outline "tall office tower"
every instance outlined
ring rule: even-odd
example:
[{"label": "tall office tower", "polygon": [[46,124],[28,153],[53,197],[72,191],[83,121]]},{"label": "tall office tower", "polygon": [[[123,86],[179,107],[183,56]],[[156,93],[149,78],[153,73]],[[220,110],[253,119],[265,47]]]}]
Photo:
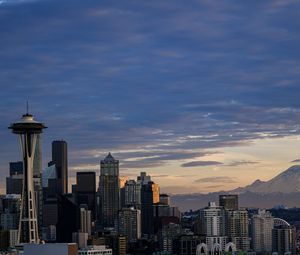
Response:
[{"label": "tall office tower", "polygon": [[271,214],[270,212],[263,210],[259,210],[258,214],[252,216],[252,240],[253,250],[259,253],[267,254],[271,254],[272,250],[272,231],[274,224],[274,219]]},{"label": "tall office tower", "polygon": [[125,186],[121,188],[120,189],[120,208],[124,208],[127,207],[125,203]]},{"label": "tall office tower", "polygon": [[171,207],[167,205],[163,205],[163,204],[158,203],[153,206],[154,222],[154,233],[155,235],[160,233],[160,230],[167,224],[172,223],[179,224],[180,222],[180,212],[177,207]]},{"label": "tall office tower", "polygon": [[23,163],[22,161],[19,161],[15,162],[10,162],[9,164],[9,168],[10,176],[17,175],[22,175],[23,173]]},{"label": "tall office tower", "polygon": [[219,195],[219,206],[225,207],[223,208],[225,209],[234,210],[238,210],[238,195]]},{"label": "tall office tower", "polygon": [[76,204],[73,196],[69,194],[65,194],[58,197],[58,222],[56,226],[57,232],[57,241],[60,242],[72,242],[73,238],[72,239],[72,234],[77,231],[80,225],[79,209]]},{"label": "tall office tower", "polygon": [[124,189],[125,189],[125,206],[128,207],[133,207],[137,209],[141,209],[141,185],[140,183],[135,181],[136,180],[129,180],[127,181],[126,181]]},{"label": "tall office tower", "polygon": [[144,184],[148,184],[146,183],[151,182],[151,177],[146,174],[146,172],[142,172],[141,171],[140,176],[137,177],[137,181],[143,185]]},{"label": "tall office tower", "polygon": [[55,165],[50,165],[43,170],[42,178],[43,196],[43,213],[42,230],[43,240],[48,241],[55,241],[56,235],[56,226],[58,219],[58,201],[57,196],[58,192],[57,173]]},{"label": "tall office tower", "polygon": [[246,252],[250,250],[249,226],[248,223],[248,214],[247,210],[226,210],[226,230],[229,241],[233,242],[235,244],[238,251],[242,251]]},{"label": "tall office tower", "polygon": [[76,202],[78,206],[82,205],[86,205],[89,211],[90,210],[91,212],[92,220],[94,221],[96,213],[96,176],[95,172],[77,172],[76,175]]},{"label": "tall office tower", "polygon": [[141,214],[140,210],[132,208],[122,208],[119,212],[118,225],[118,229],[119,235],[125,236],[128,243],[132,242],[136,242],[137,240],[141,238]]},{"label": "tall office tower", "polygon": [[17,230],[18,228],[19,223],[20,213],[21,195],[17,194],[9,194],[5,195],[0,196],[0,209],[1,207],[0,214],[0,229],[7,230]]},{"label": "tall office tower", "polygon": [[19,162],[10,162],[9,165],[9,173],[10,173],[9,177],[6,177],[6,194],[22,194],[23,176],[23,162],[21,161],[17,161]]},{"label": "tall office tower", "polygon": [[57,176],[59,184],[59,194],[67,194],[68,192],[68,164],[67,149],[67,145],[66,141],[60,140],[62,141],[53,141],[52,144],[52,163],[55,164],[57,171]]},{"label": "tall office tower", "polygon": [[160,202],[161,204],[170,206],[171,202],[170,201],[170,196],[166,194],[160,194]]},{"label": "tall office tower", "polygon": [[127,177],[121,177],[119,178],[120,196],[120,208],[127,207],[125,204],[125,184],[127,180]]},{"label": "tall office tower", "polygon": [[273,245],[272,252],[274,252],[278,254],[278,255],[291,254],[296,254],[296,228],[290,225],[289,223],[282,219],[276,218],[274,218],[274,227],[272,231],[272,247]]},{"label": "tall office tower", "polygon": [[[56,181],[57,177],[57,171],[55,165],[53,164],[54,165],[50,165],[43,170],[42,179],[42,187],[45,189],[47,189],[47,192],[46,192],[48,196],[53,197],[55,197],[57,193],[57,188],[52,188],[52,186],[51,186],[55,179]],[[48,194],[49,192],[49,195]]]},{"label": "tall office tower", "polygon": [[39,243],[38,220],[38,214],[35,195],[34,188],[34,183],[33,179],[34,175],[33,170],[33,164],[38,136],[42,131],[45,127],[44,124],[38,122],[33,119],[33,116],[27,113],[28,114],[23,115],[20,121],[12,124],[9,128],[12,129],[12,132],[19,135],[21,148],[23,156],[23,163],[24,167],[23,172],[23,188],[21,206],[21,214],[19,226],[19,233],[18,243]]},{"label": "tall office tower", "polygon": [[80,210],[80,232],[86,233],[90,236],[92,231],[92,227],[91,212],[88,208],[81,207]]},{"label": "tall office tower", "polygon": [[39,135],[37,135],[37,140],[36,144],[34,157],[33,164],[33,176],[37,178],[41,178],[42,172],[42,160],[41,143],[41,136]]},{"label": "tall office tower", "polygon": [[100,219],[103,227],[113,227],[115,221],[118,217],[118,212],[120,205],[120,199],[119,176],[119,161],[114,159],[110,152],[105,159],[101,160],[100,169],[100,175],[99,190],[101,203],[100,210]]},{"label": "tall office tower", "polygon": [[149,237],[154,234],[154,204],[158,203],[159,201],[159,186],[153,182],[151,181],[146,184],[143,184],[141,190],[141,204],[142,224],[142,234],[147,236]]},{"label": "tall office tower", "polygon": [[226,243],[227,243],[227,238],[225,228],[225,211],[223,207],[218,207],[214,202],[210,202],[207,207],[201,210],[200,209],[200,214],[201,224],[203,227],[202,231],[204,232],[202,234],[206,236],[206,243],[208,247],[209,251],[213,251],[213,247],[216,243],[220,245],[222,251],[224,251]]}]

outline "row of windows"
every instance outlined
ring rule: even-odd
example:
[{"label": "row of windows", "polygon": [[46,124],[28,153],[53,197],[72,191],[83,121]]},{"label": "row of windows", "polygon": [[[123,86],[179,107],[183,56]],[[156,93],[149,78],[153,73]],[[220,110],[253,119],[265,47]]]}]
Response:
[{"label": "row of windows", "polygon": [[112,255],[112,251],[78,251],[78,255]]}]

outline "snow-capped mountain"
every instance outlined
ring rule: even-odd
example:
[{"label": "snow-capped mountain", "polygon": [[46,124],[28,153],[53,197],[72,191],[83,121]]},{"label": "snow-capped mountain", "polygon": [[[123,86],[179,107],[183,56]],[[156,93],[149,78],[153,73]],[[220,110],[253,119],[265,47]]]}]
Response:
[{"label": "snow-capped mountain", "polygon": [[207,202],[213,201],[217,202],[220,194],[239,194],[239,204],[243,207],[250,207],[271,208],[276,205],[285,205],[289,207],[300,207],[299,197],[300,199],[300,165],[295,165],[268,181],[257,180],[250,185],[229,191],[222,191],[205,194],[195,194],[173,195],[172,200],[175,205],[180,207],[183,212],[190,209],[198,209],[207,206]]},{"label": "snow-capped mountain", "polygon": [[257,193],[262,193],[264,194],[281,192],[282,193],[287,193],[300,192],[300,165],[295,165],[268,181],[263,181],[257,180],[250,185],[246,186],[242,188],[238,188],[231,191],[231,192],[238,193],[250,192]]}]

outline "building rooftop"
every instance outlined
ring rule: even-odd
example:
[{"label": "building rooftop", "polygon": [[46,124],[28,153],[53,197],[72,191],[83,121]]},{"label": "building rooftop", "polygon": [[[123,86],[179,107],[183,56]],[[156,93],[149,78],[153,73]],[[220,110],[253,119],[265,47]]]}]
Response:
[{"label": "building rooftop", "polygon": [[107,163],[117,162],[117,160],[115,160],[115,158],[111,155],[110,151],[107,156],[106,156],[104,160],[100,160],[102,161],[100,162]]}]

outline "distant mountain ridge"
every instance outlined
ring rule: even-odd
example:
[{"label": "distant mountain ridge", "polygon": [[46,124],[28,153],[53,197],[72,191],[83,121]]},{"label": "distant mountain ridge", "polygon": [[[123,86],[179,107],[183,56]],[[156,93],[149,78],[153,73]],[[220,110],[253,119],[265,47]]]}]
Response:
[{"label": "distant mountain ridge", "polygon": [[236,193],[240,194],[245,192],[262,193],[264,194],[280,192],[281,193],[287,193],[300,192],[300,165],[294,165],[278,175],[268,181],[263,181],[257,180],[250,185],[247,186],[242,188],[238,188],[230,191],[228,192]]},{"label": "distant mountain ridge", "polygon": [[252,184],[229,191],[222,191],[205,194],[192,194],[172,195],[172,203],[180,208],[181,211],[187,211],[191,209],[196,210],[205,206],[211,201],[218,202],[218,198],[220,194],[239,194],[239,204],[243,207],[248,207],[271,208],[277,205],[285,205],[289,207],[300,207],[300,165],[294,165],[268,181],[255,180]]}]

